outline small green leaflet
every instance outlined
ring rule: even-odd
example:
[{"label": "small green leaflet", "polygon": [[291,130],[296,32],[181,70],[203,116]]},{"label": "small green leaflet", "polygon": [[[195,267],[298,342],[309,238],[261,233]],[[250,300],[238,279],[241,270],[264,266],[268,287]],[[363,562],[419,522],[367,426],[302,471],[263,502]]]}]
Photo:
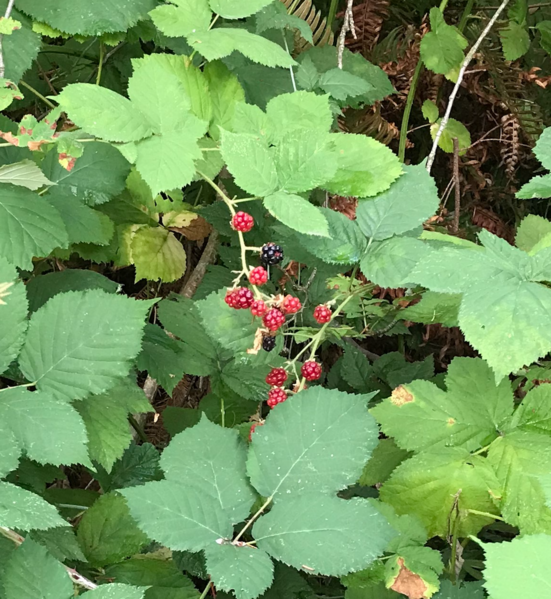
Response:
[{"label": "small green leaflet", "polygon": [[431,124],[437,122],[439,115],[439,110],[436,104],[430,100],[425,100],[422,106],[422,114]]},{"label": "small green leaflet", "polygon": [[551,240],[551,222],[541,216],[529,214],[522,220],[517,229],[515,243],[518,248],[529,253],[537,253],[544,240],[547,242],[547,237]]},{"label": "small green leaflet", "polygon": [[486,557],[486,561],[484,573],[484,586],[491,595],[492,599],[514,599],[518,597],[546,597],[551,591],[551,574],[549,568],[549,560],[551,556],[551,536],[542,534],[518,537],[509,542],[483,544]]},{"label": "small green leaflet", "polygon": [[34,191],[44,186],[53,184],[48,180],[40,168],[31,160],[26,159],[19,162],[0,167],[0,183],[4,183],[22,186]]},{"label": "small green leaflet", "polygon": [[167,480],[184,481],[197,487],[197,489],[218,499],[221,509],[230,516],[233,523],[239,523],[246,518],[255,499],[255,496],[245,476],[246,448],[236,431],[222,428],[212,423],[203,415],[201,421],[196,425],[175,436],[166,450],[162,453],[161,464]]},{"label": "small green leaflet", "polygon": [[57,295],[31,316],[28,333],[20,358],[20,368],[29,381],[36,382],[38,389],[51,392],[56,398],[68,400],[83,398],[92,393],[101,393],[107,390],[128,373],[131,362],[140,352],[145,316],[152,302],[140,302],[126,297],[109,294],[99,290],[70,292]]},{"label": "small green leaflet", "polygon": [[132,237],[131,246],[131,253],[132,261],[136,268],[136,281],[143,279],[167,282],[174,281],[182,277],[186,269],[186,254],[182,244],[178,241],[173,233],[162,227],[151,227],[144,225],[136,230]]},{"label": "small green leaflet", "polygon": [[209,0],[209,4],[212,11],[227,19],[240,19],[254,14],[265,7],[273,1],[271,0],[240,0],[238,4],[233,0]]},{"label": "small green leaflet", "polygon": [[46,548],[30,539],[26,539],[23,544],[14,551],[3,569],[2,583],[5,599],[35,599],[39,597],[47,599],[70,599],[74,598],[73,584],[64,566],[49,553]]},{"label": "small green leaflet", "polygon": [[311,28],[305,20],[295,15],[288,14],[285,5],[281,2],[273,1],[256,14],[256,33],[259,34],[271,29],[294,29],[298,30],[303,38],[311,44],[313,44],[313,34]]},{"label": "small green leaflet", "polygon": [[148,538],[136,525],[130,514],[128,507],[124,498],[115,493],[108,493],[100,497],[85,513],[78,527],[77,536],[81,547],[88,561],[95,566],[103,566],[116,563],[138,552],[148,542]]},{"label": "small green leaflet", "polygon": [[512,20],[508,23],[507,27],[500,30],[500,37],[505,59],[509,61],[513,61],[518,59],[527,53],[530,47],[530,37],[526,27]]},{"label": "small green leaflet", "polygon": [[204,31],[208,30],[212,17],[212,13],[206,0],[178,0],[171,4],[163,4],[157,7],[149,13],[156,27],[169,37],[179,37],[183,36],[187,37],[193,34],[194,31]]},{"label": "small green leaflet", "polygon": [[82,596],[88,599],[144,599],[145,590],[125,584],[117,583],[113,583],[100,586],[97,589],[85,592]]},{"label": "small green leaflet", "polygon": [[0,257],[0,374],[4,372],[17,356],[24,341],[24,335],[27,328],[27,320],[28,304],[25,285],[18,278],[16,269],[4,259]]},{"label": "small green leaflet", "polygon": [[37,530],[44,530],[67,525],[66,521],[59,515],[55,507],[34,493],[4,481],[0,481],[0,526],[17,529],[22,531]]},{"label": "small green leaflet", "polygon": [[279,191],[264,198],[264,205],[269,212],[282,223],[301,233],[313,236],[330,237],[327,221],[320,209],[298,195],[281,191]]},{"label": "small green leaflet", "polygon": [[362,95],[373,89],[373,87],[368,81],[339,68],[335,68],[327,71],[320,76],[317,84],[324,92],[328,93],[338,100],[345,101],[350,95],[351,97]]},{"label": "small green leaflet", "polygon": [[[551,197],[551,175],[546,175],[535,177],[521,188],[515,196],[520,199],[544,198]],[[538,159],[547,170],[551,169],[551,128],[546,128],[538,140],[534,148],[534,153]]]},{"label": "small green leaflet", "polygon": [[6,423],[2,423],[0,426],[0,477],[4,478],[4,477],[17,468],[22,451],[12,431],[8,428]]},{"label": "small green leaflet", "polygon": [[[300,397],[291,397],[270,414],[265,425],[256,431],[249,452],[247,471],[255,488],[264,496],[290,497],[308,491],[335,492],[356,481],[377,442],[377,432],[376,425],[367,411],[365,397],[314,387],[302,392]],[[276,445],[282,449],[274,456],[273,449]],[[311,414],[317,415],[313,423]],[[341,434],[343,430],[347,431],[346,437]]]},{"label": "small green leaflet", "polygon": [[216,588],[225,591],[234,591],[236,599],[254,599],[263,593],[272,584],[273,578],[274,564],[266,552],[253,547],[240,547],[228,544],[223,545],[213,544],[206,549],[205,553],[207,569]]},{"label": "small green leaflet", "polygon": [[430,17],[431,31],[424,36],[421,42],[421,57],[426,66],[435,73],[447,75],[451,71],[459,67],[464,58],[463,50],[467,47],[468,43],[464,36],[460,33],[456,27],[450,26],[445,23],[441,10],[439,8],[433,7],[430,11]]},{"label": "small green leaflet", "polygon": [[259,548],[267,552],[276,559],[308,573],[338,576],[367,567],[376,558],[381,555],[394,533],[391,527],[373,506],[364,499],[355,498],[350,500],[344,500],[333,496],[312,492],[299,495],[286,496],[275,504],[270,513],[260,518],[253,527],[253,534]]},{"label": "small green leaflet", "polygon": [[409,306],[400,312],[400,318],[407,320],[428,324],[440,323],[447,327],[454,327],[458,326],[458,314],[461,301],[461,294],[447,294],[427,291],[422,294],[421,300],[417,303]]},{"label": "small green leaflet", "polygon": [[[463,156],[471,145],[471,137],[467,128],[460,122],[450,117],[443,131],[439,140],[438,145],[442,150],[448,153],[454,153],[454,139],[457,137],[459,149],[459,155]],[[431,125],[430,130],[432,139],[435,140],[442,121],[442,119],[439,119]]]},{"label": "small green leaflet", "polygon": [[[211,136],[214,140],[219,140],[220,136],[220,129],[232,130],[232,125],[235,109],[238,104],[242,104],[245,100],[245,92],[238,79],[221,61],[214,61],[205,66],[204,73],[204,78],[207,90],[207,97],[210,101],[211,113],[209,132]],[[203,99],[202,103],[209,105],[208,101]]]}]

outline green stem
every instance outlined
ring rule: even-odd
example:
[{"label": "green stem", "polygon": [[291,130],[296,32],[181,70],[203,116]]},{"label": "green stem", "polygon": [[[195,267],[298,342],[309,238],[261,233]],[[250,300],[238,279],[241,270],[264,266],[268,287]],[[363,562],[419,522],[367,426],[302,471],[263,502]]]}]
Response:
[{"label": "green stem", "polygon": [[466,26],[468,18],[470,15],[472,11],[474,4],[475,0],[468,0],[467,4],[461,18],[458,28],[460,32],[463,32]]},{"label": "green stem", "polygon": [[249,520],[241,530],[232,542],[234,545],[241,538],[246,531],[256,520],[264,511],[273,500],[273,495],[268,497],[262,506],[257,511]]},{"label": "green stem", "polygon": [[130,414],[128,417],[129,422],[143,442],[148,442],[148,438],[144,431],[137,421],[136,420],[133,415]]},{"label": "green stem", "polygon": [[223,394],[222,393],[220,398],[221,416],[221,425],[224,429],[225,425],[225,404],[223,396]]},{"label": "green stem", "polygon": [[457,542],[460,520],[460,516],[457,512],[456,515],[453,527],[451,543],[452,543],[451,550],[451,554],[449,568],[451,580],[454,585],[456,584],[456,570],[457,548]]},{"label": "green stem", "polygon": [[[417,64],[412,78],[407,98],[401,125],[398,156],[400,161],[404,162],[409,122],[418,83],[421,74],[423,70],[423,63],[420,57]],[[445,9],[449,0],[442,0],[439,8],[442,13]]]},{"label": "green stem", "polygon": [[501,517],[495,514],[492,514],[488,512],[480,511],[471,509],[465,510],[470,514],[476,515],[493,519],[505,522],[505,520]]},{"label": "green stem", "polygon": [[96,79],[96,85],[100,85],[102,73],[104,59],[105,49],[103,42],[100,41],[100,45],[99,50],[100,51],[99,58],[99,62],[98,71]]},{"label": "green stem", "polygon": [[57,108],[54,104],[39,92],[31,86],[24,81],[20,79],[19,85],[27,89],[37,96],[40,99],[48,106],[53,109]]},{"label": "green stem", "polygon": [[331,3],[327,19],[327,26],[331,29],[337,12],[339,0],[331,0]]},{"label": "green stem", "polygon": [[212,586],[212,581],[210,581],[207,585],[200,597],[199,599],[204,599],[207,595],[209,591]]}]

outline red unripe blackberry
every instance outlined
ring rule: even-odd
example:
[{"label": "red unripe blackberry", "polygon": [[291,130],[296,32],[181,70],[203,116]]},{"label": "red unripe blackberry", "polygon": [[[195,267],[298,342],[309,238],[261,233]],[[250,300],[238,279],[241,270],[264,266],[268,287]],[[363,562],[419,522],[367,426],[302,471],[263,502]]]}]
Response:
[{"label": "red unripe blackberry", "polygon": [[288,294],[284,299],[282,303],[282,310],[287,314],[293,314],[299,311],[302,307],[301,303],[299,299]]},{"label": "red unripe blackberry", "polygon": [[265,379],[266,383],[273,386],[281,387],[286,381],[288,376],[286,370],[282,368],[273,368],[270,372]]},{"label": "red unripe blackberry", "polygon": [[239,309],[239,307],[237,301],[237,294],[236,290],[228,290],[227,292],[224,300],[226,304],[230,307],[235,309]]},{"label": "red unripe blackberry", "polygon": [[327,323],[331,320],[332,316],[332,312],[327,306],[322,304],[317,306],[314,310],[313,314],[314,318],[318,323],[323,324]]},{"label": "red unripe blackberry", "polygon": [[236,295],[235,297],[236,309],[245,309],[250,308],[254,300],[253,292],[249,289],[244,287],[240,287],[235,290]]},{"label": "red unripe blackberry", "polygon": [[265,335],[262,340],[262,347],[266,352],[270,352],[274,349],[276,344],[276,340],[274,336],[269,335]]},{"label": "red unripe blackberry", "polygon": [[257,427],[261,426],[265,423],[263,422],[258,422],[256,423],[255,423],[251,426],[249,434],[249,441],[252,441],[252,436]]},{"label": "red unripe blackberry", "polygon": [[252,269],[249,275],[249,280],[251,284],[256,286],[265,284],[268,280],[268,274],[266,270],[261,266]]},{"label": "red unripe blackberry", "polygon": [[273,387],[268,394],[268,398],[267,403],[269,407],[273,409],[276,405],[283,402],[287,399],[287,395],[284,389],[280,387]]},{"label": "red unripe blackberry", "polygon": [[255,300],[251,305],[251,313],[255,316],[262,317],[266,313],[268,309],[264,301],[262,300]]},{"label": "red unripe blackberry", "polygon": [[301,373],[304,378],[309,381],[316,380],[320,378],[322,373],[322,369],[321,365],[316,362],[311,360],[304,363],[301,368]]},{"label": "red unripe blackberry", "polygon": [[279,329],[283,325],[285,321],[285,317],[283,313],[279,310],[274,307],[267,312],[263,318],[263,322],[266,327],[271,331],[275,331]]},{"label": "red unripe blackberry", "polygon": [[248,232],[253,228],[254,224],[254,218],[250,215],[242,211],[238,211],[233,217],[231,223],[232,228],[237,231],[244,232]]}]

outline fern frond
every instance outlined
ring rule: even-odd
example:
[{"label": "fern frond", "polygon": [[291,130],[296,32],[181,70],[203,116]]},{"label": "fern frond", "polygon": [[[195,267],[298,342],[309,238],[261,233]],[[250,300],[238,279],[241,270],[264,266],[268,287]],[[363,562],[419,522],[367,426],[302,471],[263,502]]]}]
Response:
[{"label": "fern frond", "polygon": [[[319,47],[333,44],[334,39],[334,35],[326,20],[322,15],[321,11],[317,10],[312,1],[313,0],[280,0],[286,7],[289,13],[300,18],[306,22],[312,31],[314,45]],[[312,46],[297,33],[295,39],[295,49],[296,53],[300,53]]]},{"label": "fern frond", "polygon": [[353,16],[356,33],[356,38],[350,37],[346,42],[347,47],[352,51],[360,53],[369,59],[371,52],[377,43],[384,21],[389,17],[389,10],[390,0],[364,0],[353,7]]}]

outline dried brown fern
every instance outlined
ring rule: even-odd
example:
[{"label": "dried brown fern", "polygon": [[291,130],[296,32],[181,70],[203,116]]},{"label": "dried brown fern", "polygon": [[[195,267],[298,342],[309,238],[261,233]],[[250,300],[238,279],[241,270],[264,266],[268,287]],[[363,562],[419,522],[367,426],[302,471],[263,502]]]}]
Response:
[{"label": "dried brown fern", "polygon": [[346,44],[349,49],[354,52],[360,53],[368,59],[379,38],[380,32],[384,22],[389,17],[389,10],[390,0],[363,0],[353,7],[353,16],[356,33],[356,38],[351,38],[347,39]]},{"label": "dried brown fern", "polygon": [[341,129],[347,132],[366,135],[374,138],[384,144],[389,145],[393,140],[397,140],[400,136],[400,132],[397,126],[393,123],[388,121],[382,116],[380,104],[378,103],[372,106],[364,108],[360,110],[347,110],[344,116],[339,122]]},{"label": "dried brown fern", "polygon": [[520,126],[515,114],[504,115],[501,119],[502,131],[502,141],[500,148],[502,158],[507,175],[511,180],[514,177],[516,168],[520,161],[520,151],[519,132]]},{"label": "dried brown fern", "polygon": [[[334,39],[333,33],[325,18],[322,15],[321,11],[317,10],[312,1],[313,0],[280,0],[286,7],[289,13],[302,19],[307,23],[312,31],[314,46],[322,46],[333,43]],[[310,44],[297,33],[295,39],[295,52],[300,53],[310,47]]]}]

